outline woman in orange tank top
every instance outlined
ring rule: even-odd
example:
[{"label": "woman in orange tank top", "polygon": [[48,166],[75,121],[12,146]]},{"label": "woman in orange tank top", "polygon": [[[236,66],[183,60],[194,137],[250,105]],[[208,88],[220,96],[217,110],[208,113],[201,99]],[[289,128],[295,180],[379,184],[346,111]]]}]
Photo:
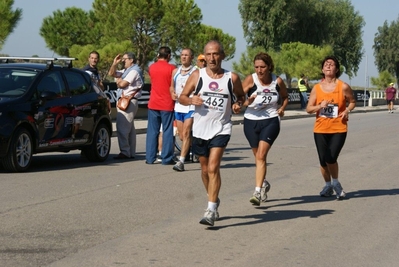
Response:
[{"label": "woman in orange tank top", "polygon": [[335,56],[328,56],[323,61],[321,66],[323,78],[321,82],[315,85],[311,92],[306,110],[309,114],[316,113],[316,120],[314,126],[314,138],[319,158],[321,173],[325,181],[325,185],[320,194],[323,197],[333,196],[334,190],[338,199],[343,199],[346,195],[338,179],[338,166],[337,159],[346,139],[347,131],[347,125],[349,114],[355,107],[355,101],[351,87],[344,82],[338,79],[340,75],[340,65]]}]

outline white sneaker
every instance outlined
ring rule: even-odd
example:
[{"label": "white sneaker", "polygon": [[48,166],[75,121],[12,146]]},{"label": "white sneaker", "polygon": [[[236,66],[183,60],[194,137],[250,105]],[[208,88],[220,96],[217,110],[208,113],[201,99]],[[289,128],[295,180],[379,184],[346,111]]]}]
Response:
[{"label": "white sneaker", "polygon": [[214,225],[215,218],[216,212],[214,211],[209,210],[211,209],[207,209],[205,212],[204,216],[200,221],[199,223],[202,224],[212,226]]},{"label": "white sneaker", "polygon": [[338,199],[342,199],[345,198],[346,194],[343,190],[343,189],[340,183],[339,182],[335,185],[333,185],[334,190],[336,194],[336,198]]},{"label": "white sneaker", "polygon": [[333,191],[333,186],[331,185],[325,185],[320,193],[320,196],[324,197],[328,197],[332,196],[334,192]]},{"label": "white sneaker", "polygon": [[260,206],[261,198],[261,193],[256,191],[252,194],[254,195],[250,198],[250,201],[253,205]]},{"label": "white sneaker", "polygon": [[271,187],[270,183],[265,179],[264,181],[265,185],[266,186],[262,186],[261,191],[261,200],[262,202],[266,202],[268,197],[267,194],[269,191]]}]

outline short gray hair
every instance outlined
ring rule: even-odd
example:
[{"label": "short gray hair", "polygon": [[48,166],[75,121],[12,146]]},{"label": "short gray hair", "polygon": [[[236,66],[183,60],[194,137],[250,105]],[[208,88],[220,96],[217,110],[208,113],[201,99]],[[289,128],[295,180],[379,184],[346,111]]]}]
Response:
[{"label": "short gray hair", "polygon": [[132,52],[126,52],[123,54],[128,55],[126,56],[130,59],[133,59],[133,63],[136,63],[136,55]]}]

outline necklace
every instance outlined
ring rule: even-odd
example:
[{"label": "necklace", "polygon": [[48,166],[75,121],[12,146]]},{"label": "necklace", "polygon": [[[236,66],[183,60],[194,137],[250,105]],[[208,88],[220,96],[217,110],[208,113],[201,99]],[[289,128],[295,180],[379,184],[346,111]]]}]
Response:
[{"label": "necklace", "polygon": [[181,70],[183,71],[187,71],[191,70],[193,66],[191,65],[188,67],[183,67],[182,65]]}]

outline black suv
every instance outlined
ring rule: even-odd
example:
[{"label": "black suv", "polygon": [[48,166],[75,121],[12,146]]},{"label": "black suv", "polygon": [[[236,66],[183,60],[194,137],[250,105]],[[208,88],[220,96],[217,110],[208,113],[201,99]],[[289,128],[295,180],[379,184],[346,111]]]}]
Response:
[{"label": "black suv", "polygon": [[[72,67],[73,58],[38,58],[16,57],[0,57],[0,160],[5,170],[13,172],[22,172],[28,169],[32,161],[32,154],[47,152],[65,152],[78,149],[91,161],[103,161],[107,159],[111,148],[112,123],[109,113],[109,100],[86,72]],[[55,60],[58,65],[53,65]]]}]

